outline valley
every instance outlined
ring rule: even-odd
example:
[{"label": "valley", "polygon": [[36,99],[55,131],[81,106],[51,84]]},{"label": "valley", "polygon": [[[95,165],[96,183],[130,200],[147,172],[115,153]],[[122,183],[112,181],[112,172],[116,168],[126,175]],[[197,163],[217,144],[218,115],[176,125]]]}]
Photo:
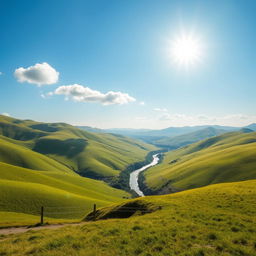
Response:
[{"label": "valley", "polygon": [[[162,137],[160,144],[148,143],[144,140],[111,133],[85,131],[64,123],[42,123],[30,120],[22,120],[0,116],[0,226],[3,228],[35,225],[39,227],[26,230],[26,227],[15,230],[5,228],[0,237],[0,255],[14,255],[17,249],[20,255],[67,255],[112,255],[157,255],[164,255],[171,250],[179,255],[186,255],[186,251],[190,251],[191,255],[253,255],[255,248],[253,237],[255,233],[255,204],[254,206],[256,171],[256,132],[249,128],[245,128],[229,131],[208,127],[174,137]],[[44,226],[40,226],[40,212],[43,205]],[[115,244],[107,242],[113,239],[117,240]],[[94,248],[94,238],[99,241]],[[131,238],[136,235],[136,242]],[[54,236],[54,241],[48,238]],[[25,252],[20,251],[24,246]],[[90,238],[84,234],[90,234]]]},{"label": "valley", "polygon": [[159,160],[159,158],[157,154],[155,154],[154,156],[153,154],[153,158],[152,162],[144,166],[139,169],[133,171],[130,175],[129,183],[131,190],[133,190],[140,196],[144,196],[144,194],[139,186],[138,181],[139,174],[149,168],[154,166],[158,164]]}]

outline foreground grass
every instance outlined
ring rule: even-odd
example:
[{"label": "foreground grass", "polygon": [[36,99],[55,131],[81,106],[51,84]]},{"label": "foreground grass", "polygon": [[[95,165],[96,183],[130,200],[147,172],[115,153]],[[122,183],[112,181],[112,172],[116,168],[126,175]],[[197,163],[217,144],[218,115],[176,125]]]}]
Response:
[{"label": "foreground grass", "polygon": [[113,255],[180,255],[193,255],[197,256],[208,255],[256,255],[256,207],[255,203],[256,193],[256,180],[234,183],[220,184],[164,196],[148,197],[137,199],[145,205],[161,206],[161,209],[149,214],[122,219],[101,220],[94,222],[88,222],[83,225],[74,227],[66,227],[56,230],[29,231],[23,234],[4,237],[0,241],[0,255],[32,255],[45,256],[52,255],[56,256],[63,255],[100,255],[104,256]]},{"label": "foreground grass", "polygon": [[[114,203],[123,201],[125,197],[129,197],[129,194],[121,190],[115,189],[100,181],[81,177],[77,175],[59,172],[43,171],[37,171],[6,164],[0,162],[0,213],[0,226],[10,225],[13,221],[13,225],[34,224],[38,222],[39,216],[35,222],[33,215],[40,215],[41,206],[45,206],[45,216],[50,218],[63,219],[80,219],[91,210],[94,204],[100,207]],[[16,212],[15,221],[12,213]]]},{"label": "foreground grass", "polygon": [[[40,223],[40,216],[38,215],[33,215],[20,213],[12,212],[0,212],[0,216],[1,224],[0,231],[2,227],[3,228],[12,227],[29,226],[32,226],[37,224]],[[44,217],[44,222],[48,224],[55,224],[70,223],[74,223],[79,222],[82,220],[80,219],[62,219],[52,218]]]}]

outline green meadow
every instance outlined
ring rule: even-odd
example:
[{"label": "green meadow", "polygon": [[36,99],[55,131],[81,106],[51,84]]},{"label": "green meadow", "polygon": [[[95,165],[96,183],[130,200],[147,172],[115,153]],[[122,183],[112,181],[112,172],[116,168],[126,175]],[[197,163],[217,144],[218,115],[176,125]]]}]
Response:
[{"label": "green meadow", "polygon": [[[48,230],[32,231],[22,234],[4,236],[0,237],[0,255],[35,255],[40,256],[57,255],[98,255],[106,256],[118,255],[122,256],[133,255],[155,256],[170,255],[191,255],[195,256],[208,255],[221,255],[225,256],[244,255],[249,256],[256,255],[256,244],[255,240],[256,232],[256,210],[255,206],[256,190],[256,181],[249,181],[218,184],[168,195],[146,197],[128,201],[105,208],[100,209],[97,214],[99,218],[95,222],[89,221],[79,226],[68,226],[55,230]],[[125,207],[133,206],[133,214],[128,218],[122,218]],[[111,217],[111,213],[120,213],[112,219],[104,219],[107,215]],[[142,207],[150,212],[142,215],[141,211]]]}]

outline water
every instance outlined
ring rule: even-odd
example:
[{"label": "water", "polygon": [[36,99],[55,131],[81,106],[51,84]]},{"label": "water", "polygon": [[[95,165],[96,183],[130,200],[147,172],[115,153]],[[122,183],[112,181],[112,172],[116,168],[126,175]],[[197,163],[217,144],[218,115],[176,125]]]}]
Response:
[{"label": "water", "polygon": [[140,196],[144,196],[144,193],[140,190],[138,182],[138,179],[139,173],[155,165],[159,162],[159,158],[158,154],[154,154],[156,155],[153,155],[153,159],[151,163],[142,167],[141,168],[134,171],[130,174],[130,179],[129,183],[131,190],[133,190]]}]

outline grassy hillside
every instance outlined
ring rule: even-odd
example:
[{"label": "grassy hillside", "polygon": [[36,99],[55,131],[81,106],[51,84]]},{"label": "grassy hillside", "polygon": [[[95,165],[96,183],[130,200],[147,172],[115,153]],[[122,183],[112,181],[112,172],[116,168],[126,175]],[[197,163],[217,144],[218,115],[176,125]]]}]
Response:
[{"label": "grassy hillside", "polygon": [[[183,256],[188,255],[195,256],[220,255],[231,256],[238,255],[251,256],[256,254],[255,236],[256,232],[256,209],[255,205],[256,191],[256,180],[242,182],[212,185],[206,187],[163,196],[145,197],[134,200],[115,206],[100,210],[97,215],[103,218],[118,213],[120,217],[125,215],[132,215],[128,218],[102,220],[94,222],[88,222],[81,226],[67,227],[56,230],[45,230],[28,232],[24,234],[4,236],[0,240],[0,255],[31,255],[44,256],[53,255],[57,256],[64,255],[84,256],[89,255],[105,256],[116,255],[125,256],[142,255],[146,256],[175,255]],[[153,212],[142,215],[140,209],[144,211]]]},{"label": "grassy hillside", "polygon": [[[144,160],[149,151],[156,149],[155,147],[120,135],[106,134],[98,134],[85,131],[63,123],[41,123],[30,120],[20,120],[4,116],[0,116],[0,138],[3,143],[2,151],[5,155],[0,161],[23,167],[35,169],[45,169],[42,164],[36,164],[36,159],[40,158],[47,162],[51,158],[62,164],[63,170],[69,169],[87,177],[100,178],[112,177],[116,176],[130,164]],[[15,151],[15,157],[11,157],[7,152]],[[47,157],[47,159],[35,153],[31,152],[31,150]],[[31,149],[28,152],[20,147],[25,147]],[[26,160],[25,154],[28,156]]]},{"label": "grassy hillside", "polygon": [[199,142],[182,148],[177,150],[166,153],[162,163],[144,172],[145,180],[144,182],[149,189],[155,193],[167,193],[173,191],[181,190],[199,187],[215,183],[237,181],[252,179],[256,179],[256,133],[252,132],[248,129],[241,130],[243,131],[228,133],[208,139]]},{"label": "grassy hillside", "polygon": [[14,213],[39,215],[41,206],[46,207],[45,215],[48,217],[61,219],[70,218],[74,219],[82,216],[91,209],[94,203],[100,206],[107,205],[114,202],[122,201],[124,197],[129,197],[129,194],[123,191],[112,188],[103,182],[81,177],[74,173],[68,173],[57,171],[48,171],[32,170],[11,165],[0,162],[0,192],[1,196],[0,203],[0,213],[1,211],[3,216],[5,211],[5,222],[1,219],[0,224],[1,226],[6,224],[11,216],[9,212]]},{"label": "grassy hillside", "polygon": [[2,162],[18,166],[35,170],[54,171],[58,172],[60,171],[62,172],[73,173],[73,171],[67,167],[60,163],[46,156],[33,151],[30,149],[23,146],[19,145],[13,143],[13,140],[8,139],[4,136],[0,136],[0,163]]},{"label": "grassy hillside", "polygon": [[102,181],[84,178],[79,175],[96,178],[104,178],[114,179],[130,164],[144,160],[149,151],[155,149],[155,147],[119,135],[105,134],[99,134],[83,131],[70,125],[62,123],[41,123],[30,120],[20,120],[0,115],[0,208],[1,216],[0,225],[6,225],[12,221],[14,215],[20,214],[22,223],[30,223],[30,215],[38,216],[41,206],[46,207],[45,212],[46,217],[54,219],[75,219],[79,218],[91,209],[94,204],[101,206],[120,201],[130,196],[127,192],[112,188]]},{"label": "grassy hillside", "polygon": [[163,138],[159,140],[154,141],[154,144],[172,149],[176,149],[180,147],[187,146],[185,145],[191,144],[204,139],[219,135],[227,132],[226,130],[213,128],[214,127],[206,127],[208,128],[200,129],[200,130],[185,134],[173,137],[169,137]]}]

